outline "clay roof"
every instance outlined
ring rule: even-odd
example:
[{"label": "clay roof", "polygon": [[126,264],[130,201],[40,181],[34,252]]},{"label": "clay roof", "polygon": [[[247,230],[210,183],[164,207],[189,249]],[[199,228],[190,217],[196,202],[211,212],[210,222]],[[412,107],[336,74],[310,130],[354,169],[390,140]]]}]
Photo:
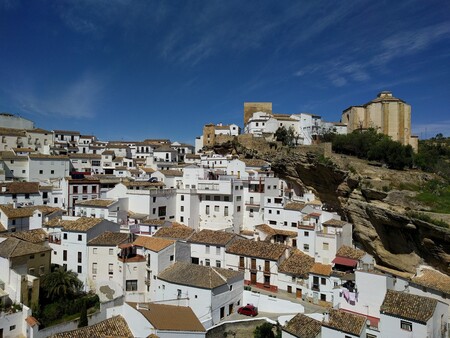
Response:
[{"label": "clay roof", "polygon": [[222,231],[217,231],[204,229],[195,233],[189,238],[189,242],[196,243],[209,244],[219,246],[224,246],[237,236],[235,234]]},{"label": "clay roof", "polygon": [[60,218],[54,218],[48,222],[44,223],[44,226],[49,227],[62,227],[65,231],[80,232],[85,232],[103,221],[103,219],[86,217],[81,217],[76,220],[63,220]]},{"label": "clay roof", "polygon": [[128,302],[130,303],[127,303],[141,313],[152,325],[155,329],[163,331],[170,331],[205,332],[205,329],[190,307],[160,304],[150,303],[140,304]]},{"label": "clay roof", "polygon": [[295,231],[291,231],[280,229],[273,228],[266,224],[261,224],[256,226],[255,227],[255,228],[271,236],[277,235],[281,235],[291,237],[295,237],[297,236],[297,232]]},{"label": "clay roof", "polygon": [[288,322],[283,328],[283,330],[297,337],[304,338],[316,338],[320,334],[321,330],[321,322],[305,315],[299,313]]},{"label": "clay roof", "polygon": [[323,225],[335,227],[342,227],[347,224],[349,223],[341,220],[333,219],[331,219],[327,221],[322,223]]},{"label": "clay roof", "polygon": [[146,167],[141,167],[140,170],[141,168],[144,172],[149,173],[153,173],[156,171],[152,168]]},{"label": "clay roof", "polygon": [[288,258],[280,265],[279,270],[281,272],[301,277],[304,277],[308,275],[314,263],[314,258],[309,256],[301,251],[297,249],[292,252],[289,258]]},{"label": "clay roof", "polygon": [[61,159],[64,160],[69,160],[69,157],[66,155],[51,155],[41,154],[35,153],[37,154],[30,154],[28,155],[30,159],[40,159],[57,160]]},{"label": "clay roof", "polygon": [[133,243],[133,245],[138,246],[140,246],[155,252],[158,252],[168,247],[173,244],[176,241],[167,239],[144,236],[139,236]]},{"label": "clay roof", "polygon": [[68,155],[70,159],[101,159],[101,155],[99,154],[92,154],[80,153],[76,153],[74,154],[70,154]]},{"label": "clay roof", "polygon": [[106,150],[102,152],[102,155],[113,155],[115,154],[113,150]]},{"label": "clay roof", "polygon": [[36,151],[34,149],[21,147],[22,148],[13,148],[14,152],[32,152]]},{"label": "clay roof", "polygon": [[213,289],[226,284],[231,279],[239,278],[243,279],[243,272],[225,269],[182,262],[177,262],[167,268],[158,275],[158,279],[166,281],[171,283],[196,287],[206,289]]},{"label": "clay roof", "polygon": [[164,227],[158,230],[153,236],[154,237],[162,237],[174,239],[186,240],[193,234],[194,230],[194,229],[187,227],[182,226],[184,227]]},{"label": "clay roof", "polygon": [[259,241],[247,240],[243,239],[234,241],[226,250],[227,253],[244,256],[253,257],[264,259],[273,260],[278,260],[285,252],[288,247],[284,245],[266,242]]},{"label": "clay roof", "polygon": [[31,327],[34,327],[36,325],[40,325],[39,321],[34,317],[32,316],[28,316],[25,320],[27,324]]},{"label": "clay roof", "polygon": [[[28,193],[31,194],[35,193],[39,193],[39,183],[37,182],[13,182],[9,183],[4,183],[0,184],[0,190],[1,194],[24,194]],[[3,188],[4,186],[6,190],[3,192],[1,192],[1,188]]]},{"label": "clay roof", "polygon": [[76,131],[62,130],[54,130],[53,132],[56,134],[74,135],[80,135],[80,132]]},{"label": "clay roof", "polygon": [[108,207],[116,202],[116,200],[106,199],[95,199],[91,200],[81,200],[76,202],[75,204],[77,205],[95,207],[104,207],[104,208]]},{"label": "clay roof", "polygon": [[127,241],[129,237],[129,234],[125,233],[115,232],[106,231],[94,238],[88,242],[88,246],[116,246]]},{"label": "clay roof", "polygon": [[7,217],[11,219],[31,217],[36,210],[38,210],[41,212],[45,215],[61,210],[61,209],[55,207],[43,206],[29,206],[25,207],[15,208],[10,204],[6,205],[0,205],[0,210],[4,212]]},{"label": "clay roof", "polygon": [[166,176],[170,176],[181,177],[183,176],[183,172],[179,170],[159,170],[160,173]]},{"label": "clay roof", "polygon": [[162,182],[156,182],[140,181],[136,181],[132,182],[126,182],[122,183],[128,188],[129,187],[141,187],[148,188],[165,186],[166,185]]},{"label": "clay roof", "polygon": [[325,276],[329,276],[331,275],[332,267],[331,265],[327,265],[320,263],[314,263],[311,268],[310,271],[311,274],[315,274]]},{"label": "clay roof", "polygon": [[36,229],[24,231],[13,232],[1,234],[0,236],[5,237],[12,237],[28,242],[38,244],[45,242],[47,237],[47,233],[41,228],[37,229]]},{"label": "clay roof", "polygon": [[344,245],[337,250],[336,256],[349,258],[352,259],[358,260],[362,258],[365,254],[365,252],[361,250]]},{"label": "clay roof", "polygon": [[412,282],[436,290],[440,291],[447,294],[450,294],[450,276],[449,276],[438,271],[426,268],[423,268],[421,272],[416,276],[412,278]]},{"label": "clay roof", "polygon": [[96,324],[70,331],[63,332],[52,335],[51,338],[83,338],[87,337],[94,338],[106,338],[104,337],[124,338],[133,337],[133,334],[124,318],[120,315],[119,315],[102,321]]},{"label": "clay roof", "polygon": [[284,207],[285,210],[292,210],[301,211],[304,207],[306,205],[302,202],[288,202]]},{"label": "clay roof", "polygon": [[46,246],[23,241],[17,238],[9,237],[0,242],[0,257],[9,258],[17,257],[34,254],[40,253],[53,250],[51,248]]},{"label": "clay roof", "polygon": [[363,329],[366,325],[366,317],[343,311],[333,309],[329,309],[329,318],[328,322],[324,321],[323,320],[322,325],[333,329],[354,335],[359,337]]},{"label": "clay roof", "polygon": [[0,135],[11,136],[26,136],[26,134],[24,130],[17,129],[11,128],[0,128]]},{"label": "clay roof", "polygon": [[305,203],[308,205],[322,205],[322,202],[320,200],[316,199],[308,202]]},{"label": "clay roof", "polygon": [[[141,214],[145,216],[142,220],[141,223],[141,224],[150,225],[154,225],[161,226],[163,225],[168,221],[164,220],[156,219],[152,218],[149,218],[148,215]],[[129,216],[132,217],[136,217],[136,214],[132,215],[134,216]],[[137,219],[139,219],[140,215],[138,215]]]},{"label": "clay roof", "polygon": [[407,319],[425,324],[433,315],[437,304],[437,300],[432,298],[415,295],[408,293],[391,290],[387,290],[384,300],[380,308],[380,313],[396,317]]},{"label": "clay roof", "polygon": [[185,158],[190,159],[199,159],[201,158],[200,155],[196,154],[187,154],[186,153]]}]

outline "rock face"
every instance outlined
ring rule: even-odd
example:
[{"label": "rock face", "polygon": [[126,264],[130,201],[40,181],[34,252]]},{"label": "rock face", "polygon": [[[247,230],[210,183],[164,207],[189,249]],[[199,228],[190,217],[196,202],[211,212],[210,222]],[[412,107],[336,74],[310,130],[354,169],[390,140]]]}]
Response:
[{"label": "rock face", "polygon": [[430,179],[429,174],[416,171],[402,172],[381,168],[373,168],[361,160],[339,155],[333,155],[331,161],[320,155],[292,150],[288,152],[280,152],[265,159],[272,161],[272,169],[281,177],[293,183],[298,191],[308,189],[312,189],[329,208],[336,211],[345,219],[354,224],[354,238],[366,251],[374,256],[378,263],[403,271],[415,272],[418,265],[423,262],[427,263],[450,275],[450,229],[441,227],[407,216],[408,210],[416,210],[421,207],[410,198],[416,193],[405,190],[388,190],[389,186],[398,185],[399,181],[419,183]]}]

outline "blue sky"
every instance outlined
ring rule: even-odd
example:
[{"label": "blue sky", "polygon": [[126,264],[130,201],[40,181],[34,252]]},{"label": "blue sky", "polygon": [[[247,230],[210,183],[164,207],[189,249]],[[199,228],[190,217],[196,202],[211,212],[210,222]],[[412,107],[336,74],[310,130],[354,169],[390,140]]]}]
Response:
[{"label": "blue sky", "polygon": [[228,1],[70,0],[0,0],[0,111],[11,112],[32,120],[41,128],[78,130],[84,134],[94,134],[103,140],[141,140],[147,138],[165,138],[192,143],[205,123],[243,123],[243,102],[248,101],[271,101],[276,113],[291,113],[308,112],[320,115],[327,121],[339,121],[341,112],[349,106],[362,104],[374,98],[379,91],[388,90],[412,105],[413,132],[423,138],[433,136],[439,132],[450,137],[450,1],[389,1]]}]

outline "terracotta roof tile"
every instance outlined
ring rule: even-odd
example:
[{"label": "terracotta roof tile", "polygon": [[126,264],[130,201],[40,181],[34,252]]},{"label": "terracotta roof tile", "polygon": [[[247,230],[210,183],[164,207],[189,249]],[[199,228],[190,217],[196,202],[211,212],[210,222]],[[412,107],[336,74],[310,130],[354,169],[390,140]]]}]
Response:
[{"label": "terracotta roof tile", "polygon": [[139,181],[135,181],[133,182],[126,182],[122,183],[128,188],[131,187],[135,187],[152,188],[156,188],[165,186],[166,185],[162,182],[157,182]]},{"label": "terracotta roof tile", "polygon": [[331,275],[332,267],[331,265],[327,265],[319,263],[314,263],[310,270],[310,273],[324,276],[329,276]]},{"label": "terracotta roof tile", "polygon": [[323,225],[335,227],[342,227],[347,224],[349,223],[341,220],[333,219],[331,219],[323,223]]},{"label": "terracotta roof tile", "polygon": [[[39,193],[39,183],[37,182],[13,182],[9,183],[4,183],[0,184],[0,188],[1,194],[24,194],[28,193],[31,194],[35,194]],[[2,191],[3,186],[5,189],[5,191]]]},{"label": "terracotta roof tile", "polygon": [[69,157],[66,155],[51,155],[41,154],[35,153],[37,154],[30,154],[28,155],[30,159],[40,159],[57,160],[69,160]]},{"label": "terracotta roof tile", "polygon": [[117,246],[120,244],[128,241],[130,235],[126,233],[114,232],[106,231],[94,238],[88,242],[88,246]]},{"label": "terracotta roof tile", "polygon": [[11,219],[31,217],[36,210],[40,211],[42,214],[47,215],[52,213],[56,211],[60,211],[61,209],[55,207],[43,206],[31,206],[16,208],[12,207],[14,206],[10,204],[8,205],[0,205],[0,210],[4,212],[7,217]]},{"label": "terracotta roof tile", "polygon": [[10,237],[5,239],[0,242],[0,257],[9,258],[40,253],[48,251],[52,251],[53,250],[49,247],[24,241],[13,237]]},{"label": "terracotta roof tile", "polygon": [[12,237],[28,242],[38,244],[44,243],[46,241],[47,237],[47,233],[43,229],[39,228],[40,229],[36,229],[24,231],[12,232],[1,234],[0,235],[0,236],[5,237]]},{"label": "terracotta roof tile", "polygon": [[301,211],[305,206],[306,205],[302,202],[288,202],[290,203],[286,203],[286,205],[284,207],[285,210],[290,210]]},{"label": "terracotta roof tile", "polygon": [[175,242],[176,241],[163,238],[159,238],[144,236],[139,236],[133,243],[133,245],[143,247],[152,251],[157,252],[158,252],[166,248],[175,243]]},{"label": "terracotta roof tile", "polygon": [[82,206],[99,207],[104,207],[104,208],[108,207],[116,202],[116,200],[108,199],[94,199],[92,200],[81,200],[76,202],[75,204],[78,205]]},{"label": "terracotta roof tile", "polygon": [[297,232],[295,231],[291,231],[280,229],[273,228],[266,224],[263,224],[255,226],[256,229],[265,233],[271,236],[277,235],[281,235],[291,237],[295,237],[297,236]]},{"label": "terracotta roof tile", "polygon": [[172,331],[203,332],[207,331],[205,329],[190,307],[160,304],[151,303],[139,304],[130,302],[128,304],[139,311],[157,330],[164,331]]},{"label": "terracotta roof tile", "polygon": [[164,227],[160,229],[152,236],[155,237],[162,237],[174,239],[186,240],[194,233],[194,229],[187,227]]},{"label": "terracotta roof tile", "polygon": [[123,317],[119,315],[102,321],[96,324],[74,330],[55,334],[49,337],[54,338],[101,338],[109,337],[120,338],[132,338],[133,334],[129,328],[127,323]]},{"label": "terracotta roof tile", "polygon": [[182,262],[177,262],[167,268],[158,275],[158,279],[166,281],[171,283],[190,286],[207,289],[213,289],[225,284],[229,281],[234,280],[237,278],[243,280],[243,272],[225,269]]},{"label": "terracotta roof tile", "polygon": [[209,244],[219,246],[224,246],[229,243],[232,239],[236,237],[235,234],[222,231],[217,231],[204,229],[195,233],[189,238],[189,242],[196,243]]},{"label": "terracotta roof tile", "polygon": [[426,268],[423,268],[421,272],[416,276],[412,278],[412,282],[426,287],[446,293],[446,294],[450,294],[450,276],[449,276],[438,271]]},{"label": "terracotta roof tile", "polygon": [[278,260],[286,251],[289,248],[285,245],[259,241],[249,240],[235,240],[226,250],[227,253],[244,256],[253,257],[271,260]]},{"label": "terracotta roof tile", "polygon": [[422,323],[426,323],[433,315],[437,304],[437,300],[427,297],[420,296],[398,291],[391,290],[387,290],[384,300],[380,308],[380,313],[411,320]]},{"label": "terracotta roof tile", "polygon": [[362,331],[366,324],[367,318],[363,316],[343,311],[333,309],[329,309],[329,319],[327,323],[324,319],[322,325],[333,329],[354,335],[359,337]]},{"label": "terracotta roof tile", "polygon": [[311,269],[314,264],[314,258],[309,256],[301,251],[297,249],[292,252],[289,258],[284,261],[279,267],[279,271],[282,272],[300,277],[306,277],[309,273]]},{"label": "terracotta roof tile", "polygon": [[166,176],[182,177],[183,176],[183,172],[179,170],[159,170],[160,173]]},{"label": "terracotta roof tile", "polygon": [[336,256],[348,258],[358,260],[362,258],[365,254],[365,252],[361,250],[344,245],[337,250]]},{"label": "terracotta roof tile", "polygon": [[60,218],[54,218],[44,223],[44,227],[62,227],[66,231],[81,232],[85,232],[103,221],[103,219],[86,217],[81,217],[76,220],[64,220]]},{"label": "terracotta roof tile", "polygon": [[297,337],[304,338],[316,338],[320,334],[321,330],[321,322],[307,316],[303,314],[298,314],[288,322],[283,328],[283,330]]}]

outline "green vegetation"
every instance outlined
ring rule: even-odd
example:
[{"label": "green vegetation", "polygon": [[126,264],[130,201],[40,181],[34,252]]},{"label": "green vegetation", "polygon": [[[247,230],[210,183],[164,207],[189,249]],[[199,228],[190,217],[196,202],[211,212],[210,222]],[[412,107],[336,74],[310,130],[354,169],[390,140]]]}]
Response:
[{"label": "green vegetation", "polygon": [[423,140],[419,141],[419,148],[418,153],[415,158],[415,165],[419,168],[425,171],[429,172],[433,172],[445,178],[450,179],[450,138],[444,138],[442,134],[438,134],[432,138],[427,140]]},{"label": "green vegetation", "polygon": [[445,228],[449,228],[450,227],[449,224],[443,221],[435,219],[426,214],[418,212],[409,212],[407,215],[412,218],[414,218],[433,224],[437,226]]},{"label": "green vegetation", "polygon": [[450,185],[445,181],[432,180],[427,183],[420,191],[416,198],[417,200],[430,207],[433,212],[440,213],[450,213]]},{"label": "green vegetation", "polygon": [[333,150],[335,152],[354,156],[371,161],[378,161],[388,166],[389,168],[401,170],[405,168],[409,168],[413,166],[413,150],[411,146],[404,146],[398,142],[393,141],[387,136],[377,132],[373,128],[366,131],[354,131],[353,133],[344,135],[332,134],[323,135],[322,140],[331,141]]},{"label": "green vegetation", "polygon": [[79,323],[78,324],[78,328],[84,327],[88,325],[87,308],[86,301],[87,300],[83,299],[81,310]]},{"label": "green vegetation", "polygon": [[87,313],[90,313],[98,309],[100,304],[98,296],[94,294],[88,294],[82,291],[83,287],[83,283],[77,278],[77,274],[72,271],[66,271],[64,268],[60,267],[42,277],[40,293],[39,307],[33,311],[34,315],[39,321],[43,327],[51,326],[80,317],[80,322],[82,322],[84,315],[87,323]]},{"label": "green vegetation", "polygon": [[276,140],[280,142],[285,146],[292,147],[296,146],[298,143],[300,136],[297,134],[292,126],[287,129],[283,126],[277,129],[274,135]]},{"label": "green vegetation", "polygon": [[[279,330],[278,326],[272,324],[268,322],[266,322],[256,327],[254,331],[254,338],[270,338],[281,337],[281,330]],[[273,331],[274,326],[275,326],[277,330],[277,334],[275,335]]]}]

